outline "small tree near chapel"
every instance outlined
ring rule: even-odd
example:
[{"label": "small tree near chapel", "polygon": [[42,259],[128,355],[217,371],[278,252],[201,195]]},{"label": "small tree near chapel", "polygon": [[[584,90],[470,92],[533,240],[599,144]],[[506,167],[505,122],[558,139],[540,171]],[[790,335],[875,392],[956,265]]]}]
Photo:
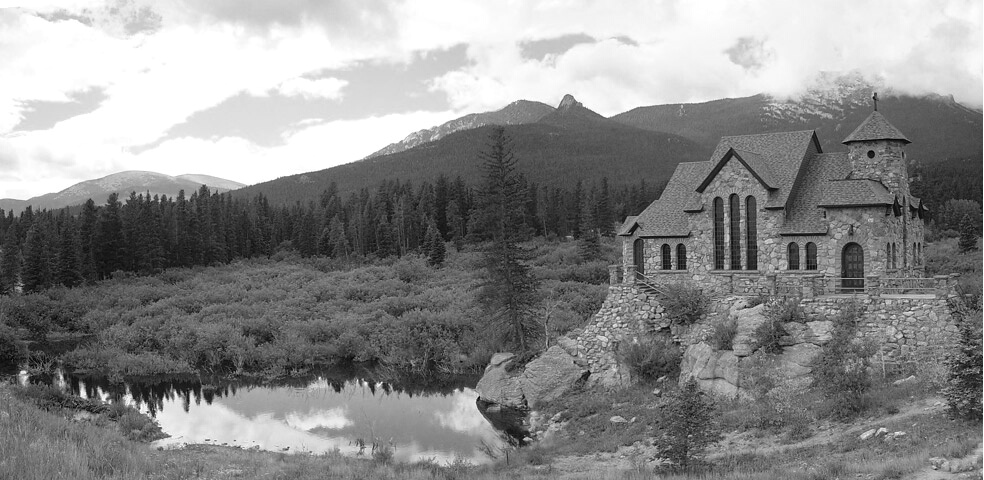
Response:
[{"label": "small tree near chapel", "polygon": [[518,244],[531,236],[524,218],[525,191],[522,187],[521,175],[516,171],[517,161],[512,152],[511,143],[502,127],[493,127],[485,150],[480,154],[484,171],[484,183],[479,191],[475,210],[469,221],[469,234],[474,240],[483,242],[483,263],[485,278],[478,297],[494,321],[489,323],[502,331],[506,345],[527,352],[539,345],[534,339],[540,334],[533,310],[537,299],[538,283],[526,261],[527,253]]}]

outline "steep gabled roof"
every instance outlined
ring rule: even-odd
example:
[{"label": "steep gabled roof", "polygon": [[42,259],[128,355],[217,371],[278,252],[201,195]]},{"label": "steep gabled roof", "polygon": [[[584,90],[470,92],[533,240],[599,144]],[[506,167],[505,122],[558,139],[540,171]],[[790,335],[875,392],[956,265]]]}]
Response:
[{"label": "steep gabled roof", "polygon": [[[784,132],[750,135],[723,137],[711,157],[711,163],[720,160],[733,148],[750,168],[761,174],[765,173],[770,178],[766,181],[772,186],[764,208],[784,208],[793,189],[803,161],[812,147],[817,152],[821,151],[819,143],[813,130],[793,132]],[[748,152],[756,154],[744,156],[741,152]]]},{"label": "steep gabled roof", "polygon": [[818,206],[825,194],[826,184],[832,180],[842,180],[846,178],[852,169],[846,152],[831,153],[811,155],[805,160],[800,180],[785,212],[785,219],[780,229],[780,234],[789,235],[826,234],[829,224],[823,217],[823,212]]},{"label": "steep gabled roof", "polygon": [[694,203],[699,203],[699,195],[694,189],[711,167],[710,162],[685,162],[678,165],[659,198],[651,204],[634,220],[639,226],[638,235],[646,237],[685,237],[690,235],[690,229],[685,208]]},{"label": "steep gabled roof", "polygon": [[760,155],[754,152],[729,148],[727,152],[714,164],[714,166],[697,188],[696,191],[702,193],[728,161],[733,158],[736,159],[746,167],[750,172],[766,189],[771,190],[777,189],[777,183],[768,162]]},{"label": "steep gabled roof", "polygon": [[870,179],[845,179],[826,182],[823,196],[818,205],[822,207],[873,206],[894,205],[896,198],[880,181]]},{"label": "steep gabled roof", "polygon": [[907,138],[882,115],[878,111],[874,111],[871,115],[856,128],[842,143],[847,144],[858,141],[895,140],[904,142],[905,144],[912,143]]},{"label": "steep gabled roof", "polygon": [[634,230],[638,227],[637,216],[627,216],[625,220],[619,229],[617,235],[622,236],[627,236],[632,234]]}]

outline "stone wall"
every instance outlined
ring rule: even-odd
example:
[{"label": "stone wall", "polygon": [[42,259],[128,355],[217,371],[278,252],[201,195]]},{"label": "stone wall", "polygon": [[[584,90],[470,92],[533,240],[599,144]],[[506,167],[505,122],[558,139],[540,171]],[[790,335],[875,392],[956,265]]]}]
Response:
[{"label": "stone wall", "polygon": [[[829,321],[854,304],[859,304],[864,313],[859,326],[859,336],[873,340],[879,345],[879,358],[891,362],[901,360],[923,351],[935,351],[953,345],[957,337],[957,330],[949,304],[956,298],[955,276],[935,278],[939,288],[936,295],[826,295],[803,298],[798,300],[808,322],[786,325],[791,341],[785,346],[790,350],[791,364],[806,356],[800,350],[818,351],[824,331],[829,331]],[[742,310],[753,295],[718,295],[713,298],[709,314],[694,326],[686,327],[674,326],[653,292],[644,286],[620,282],[620,270],[616,267],[610,272],[613,283],[609,288],[609,294],[598,313],[592,317],[584,328],[562,342],[562,346],[591,371],[590,382],[610,386],[624,385],[631,381],[625,368],[617,363],[616,352],[620,343],[636,341],[641,335],[667,334],[685,348],[698,344],[708,336],[714,323],[729,317],[741,319],[754,309]],[[740,357],[752,353],[747,347],[755,322],[749,319],[744,332],[740,327],[734,350],[735,356]],[[814,281],[815,277],[801,276],[799,286]],[[759,284],[749,280],[749,286]]]}]

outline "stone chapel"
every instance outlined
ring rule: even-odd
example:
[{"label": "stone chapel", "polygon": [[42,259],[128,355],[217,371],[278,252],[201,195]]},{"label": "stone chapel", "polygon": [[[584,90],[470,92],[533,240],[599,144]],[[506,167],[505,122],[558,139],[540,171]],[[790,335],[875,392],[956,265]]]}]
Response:
[{"label": "stone chapel", "polygon": [[623,276],[660,283],[676,280],[692,280],[706,287],[751,293],[769,290],[764,284],[770,282],[773,288],[784,279],[822,278],[839,290],[864,290],[866,279],[923,277],[924,204],[910,194],[905,147],[911,141],[876,110],[843,140],[847,152],[824,153],[814,130],[722,137],[709,161],[680,163],[659,198],[639,215],[627,217],[617,234],[623,239]]}]

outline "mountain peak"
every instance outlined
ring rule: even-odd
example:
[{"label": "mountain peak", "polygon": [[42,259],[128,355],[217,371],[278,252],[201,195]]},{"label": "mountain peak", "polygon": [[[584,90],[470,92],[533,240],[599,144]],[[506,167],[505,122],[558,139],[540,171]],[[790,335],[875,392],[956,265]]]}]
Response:
[{"label": "mountain peak", "polygon": [[563,111],[572,107],[583,107],[582,103],[577,101],[571,94],[565,94],[557,108]]}]

